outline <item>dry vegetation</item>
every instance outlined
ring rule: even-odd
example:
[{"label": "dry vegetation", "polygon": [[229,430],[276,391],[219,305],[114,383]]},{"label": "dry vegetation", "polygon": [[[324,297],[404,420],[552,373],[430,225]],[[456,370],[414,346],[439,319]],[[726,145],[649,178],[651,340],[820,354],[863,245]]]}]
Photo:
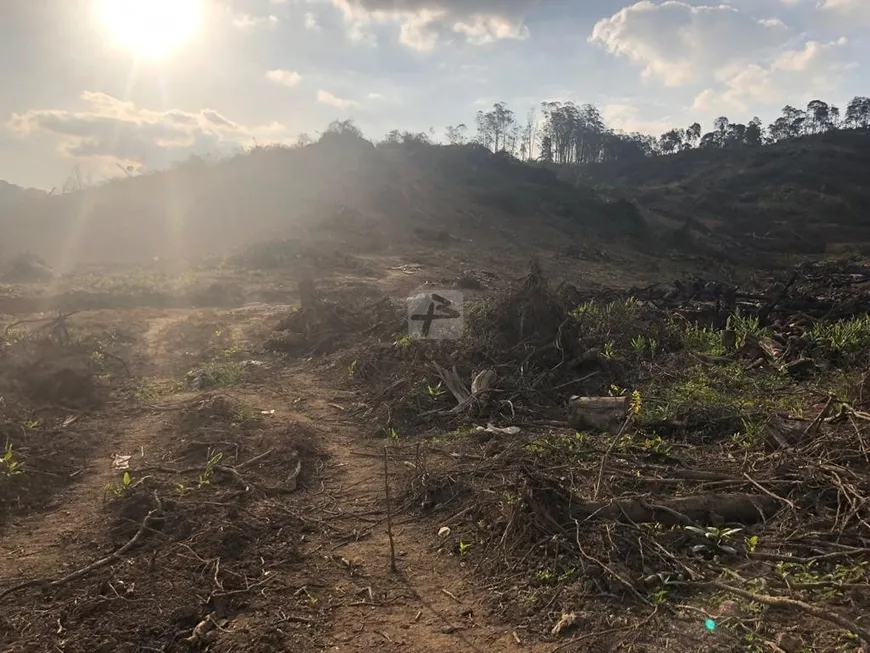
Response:
[{"label": "dry vegetation", "polygon": [[[841,651],[870,650],[870,317],[870,266],[865,259],[766,260],[765,269],[733,267],[727,246],[714,257],[694,238],[677,244],[643,208],[559,182],[554,175],[465,149],[373,148],[359,144],[358,156],[406,162],[401,181],[420,195],[358,196],[359,208],[325,212],[306,231],[186,266],[177,261],[63,271],[29,255],[4,267],[0,348],[0,648],[5,651],[121,652],[386,650],[433,651]],[[465,329],[458,340],[426,340],[408,336],[406,296],[424,289],[463,289]],[[609,408],[602,422],[572,395]],[[345,174],[361,187],[382,170]],[[418,202],[425,195],[445,214]],[[458,189],[447,212],[447,189]]]}]

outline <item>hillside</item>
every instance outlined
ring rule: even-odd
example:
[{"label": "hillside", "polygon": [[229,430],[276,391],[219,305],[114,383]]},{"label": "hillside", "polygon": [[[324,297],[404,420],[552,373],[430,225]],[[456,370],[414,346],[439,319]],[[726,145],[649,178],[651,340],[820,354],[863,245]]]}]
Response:
[{"label": "hillside", "polygon": [[864,218],[870,205],[870,131],[837,131],[761,147],[705,148],[617,163],[554,167],[523,163],[503,153],[495,154],[477,145],[431,145],[419,142],[373,144],[353,134],[328,132],[318,143],[298,148],[258,148],[233,158],[209,164],[195,158],[171,170],[111,182],[75,193],[47,195],[6,185],[0,188],[0,226],[3,230],[0,256],[30,250],[61,272],[85,263],[116,263],[190,259],[236,251],[254,243],[287,238],[345,253],[398,254],[416,249],[467,249],[492,258],[505,251],[571,253],[600,241],[656,256],[669,251],[746,261],[756,249],[810,255],[870,241],[870,226]]},{"label": "hillside", "polygon": [[677,154],[621,163],[585,166],[579,175],[584,182],[625,195],[655,214],[689,224],[696,233],[706,232],[733,237],[754,248],[820,253],[827,246],[870,241],[870,222],[867,217],[870,206],[870,130],[831,131],[831,132],[773,144],[760,148],[695,149]]},{"label": "hillside", "polygon": [[615,226],[621,235],[643,228],[636,211],[622,204],[609,204],[590,191],[559,180],[555,173],[525,165],[475,146],[375,145],[354,136],[329,134],[318,143],[301,148],[264,148],[213,165],[194,160],[169,171],[115,181],[76,193],[41,197],[3,213],[4,247],[7,253],[28,249],[61,267],[84,261],[116,262],[195,257],[228,252],[250,243],[275,238],[304,238],[309,242],[329,242],[348,251],[388,252],[405,244],[483,238],[495,246],[563,244],[565,234],[580,238],[586,229],[602,233]]},{"label": "hillside", "polygon": [[0,179],[0,211],[7,211],[13,209],[19,205],[26,202],[39,199],[45,195],[42,191],[31,189],[27,189],[11,184]]}]

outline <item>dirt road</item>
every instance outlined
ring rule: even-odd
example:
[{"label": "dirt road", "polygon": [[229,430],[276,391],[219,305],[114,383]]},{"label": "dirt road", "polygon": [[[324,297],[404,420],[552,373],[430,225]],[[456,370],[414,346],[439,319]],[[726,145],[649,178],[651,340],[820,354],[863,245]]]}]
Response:
[{"label": "dirt road", "polygon": [[[94,333],[123,328],[136,335],[127,352],[139,388],[170,387],[157,397],[143,392],[135,405],[119,395],[97,409],[74,414],[76,422],[56,432],[58,438],[94,437],[86,457],[44,510],[18,513],[7,522],[0,543],[0,588],[33,580],[56,581],[122,548],[144,526],[142,541],[94,571],[45,587],[43,596],[32,586],[4,595],[0,640],[4,651],[186,651],[205,647],[211,651],[328,651],[399,650],[425,653],[439,651],[544,651],[524,631],[490,620],[486,610],[487,588],[476,585],[456,558],[440,550],[437,530],[401,516],[394,525],[397,571],[392,572],[386,526],[383,441],[365,433],[365,425],[351,416],[359,397],[330,383],[329,376],[304,361],[291,364],[259,358],[252,350],[262,326],[274,318],[275,308],[263,305],[233,311],[155,310],[113,311],[81,317]],[[221,390],[202,393],[185,388],[179,371],[213,357],[216,340],[224,351],[258,362],[256,372]],[[293,493],[280,490],[296,458],[304,465],[302,486]],[[248,487],[242,490],[219,472],[224,466],[235,469]],[[128,478],[111,466],[115,455],[130,456]],[[148,519],[149,510],[160,511],[160,522]],[[217,454],[221,463],[207,468]]]}]

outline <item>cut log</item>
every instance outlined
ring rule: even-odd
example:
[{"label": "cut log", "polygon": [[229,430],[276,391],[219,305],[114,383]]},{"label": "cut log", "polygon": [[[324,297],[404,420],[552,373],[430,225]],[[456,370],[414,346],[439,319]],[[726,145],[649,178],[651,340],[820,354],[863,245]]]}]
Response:
[{"label": "cut log", "polygon": [[629,408],[629,397],[625,396],[617,397],[587,397],[573,396],[569,399],[568,410],[568,421],[573,428],[606,431],[612,434],[618,433],[628,414]]},{"label": "cut log", "polygon": [[689,523],[720,526],[724,523],[739,523],[748,525],[770,519],[781,507],[779,501],[766,495],[734,494],[707,494],[675,498],[659,501],[653,499],[615,500],[607,502],[596,502],[574,505],[571,511],[572,517],[580,521],[587,519],[640,523],[659,523],[665,525],[685,525]]}]

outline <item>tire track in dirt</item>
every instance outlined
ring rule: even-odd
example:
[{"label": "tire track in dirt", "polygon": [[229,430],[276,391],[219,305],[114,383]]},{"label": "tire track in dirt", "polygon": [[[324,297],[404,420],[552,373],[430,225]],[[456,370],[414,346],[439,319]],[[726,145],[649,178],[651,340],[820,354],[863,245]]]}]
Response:
[{"label": "tire track in dirt", "polygon": [[[63,566],[104,554],[90,538],[90,526],[102,518],[97,512],[106,499],[106,485],[118,482],[121,472],[112,469],[113,454],[147,457],[160,447],[154,442],[160,431],[161,416],[137,409],[131,415],[121,415],[119,406],[110,404],[100,411],[79,420],[76,427],[102,431],[106,438],[99,450],[77,474],[79,480],[59,495],[54,508],[10,521],[0,539],[0,584],[7,584],[11,579],[39,577],[56,575]],[[160,337],[171,326],[190,315],[192,311],[179,311],[150,318],[136,354],[158,362],[156,372],[162,372],[164,359],[156,355],[161,352]]]},{"label": "tire track in dirt", "polygon": [[322,444],[331,458],[330,469],[321,491],[335,500],[334,510],[354,523],[354,515],[361,519],[354,524],[359,539],[331,544],[325,554],[319,542],[313,549],[334,568],[332,593],[333,608],[323,650],[345,653],[360,651],[411,651],[417,653],[525,651],[539,653],[552,649],[536,643],[522,631],[489,622],[486,616],[486,589],[477,584],[470,570],[462,570],[457,561],[437,552],[437,533],[415,520],[401,515],[394,517],[394,535],[399,573],[392,573],[385,516],[384,470],[382,452],[373,440],[361,434],[359,424],[344,418],[339,405],[353,401],[353,394],[329,388],[327,383],[308,371],[297,368],[288,371],[284,382],[301,408],[299,412],[279,408],[278,416],[304,423],[323,433]]},{"label": "tire track in dirt", "polygon": [[[249,396],[259,407],[276,409],[275,418],[298,423],[320,434],[320,447],[329,457],[319,493],[333,500],[332,514],[341,515],[341,529],[358,537],[312,537],[306,549],[309,571],[322,580],[322,598],[327,621],[316,625],[320,647],[316,650],[343,653],[404,650],[417,653],[526,651],[540,653],[547,650],[521,631],[490,622],[486,616],[486,591],[453,559],[437,553],[437,533],[406,516],[398,516],[394,527],[399,573],[389,572],[389,547],[385,525],[383,463],[377,443],[361,434],[363,426],[334,405],[349,407],[355,395],[334,388],[327,379],[301,364],[277,368],[276,382],[266,387],[239,388],[240,394]],[[82,472],[81,480],[65,492],[51,512],[27,516],[10,525],[0,544],[0,584],[6,586],[16,580],[58,576],[106,554],[95,538],[105,518],[101,510],[106,483],[118,481],[119,472],[111,470],[112,453],[152,458],[159,451],[164,415],[138,407],[125,414],[112,415],[111,408],[88,419],[88,428],[105,429],[105,443]],[[147,378],[170,378],[179,353],[173,351],[175,326],[200,312],[193,310],[165,310],[148,313],[140,333],[135,355],[146,362]],[[233,341],[244,338],[273,307],[264,306],[240,316],[230,311],[219,313],[233,333]],[[180,397],[163,397],[161,403],[171,404]],[[331,515],[315,514],[310,517],[332,521]]]}]

